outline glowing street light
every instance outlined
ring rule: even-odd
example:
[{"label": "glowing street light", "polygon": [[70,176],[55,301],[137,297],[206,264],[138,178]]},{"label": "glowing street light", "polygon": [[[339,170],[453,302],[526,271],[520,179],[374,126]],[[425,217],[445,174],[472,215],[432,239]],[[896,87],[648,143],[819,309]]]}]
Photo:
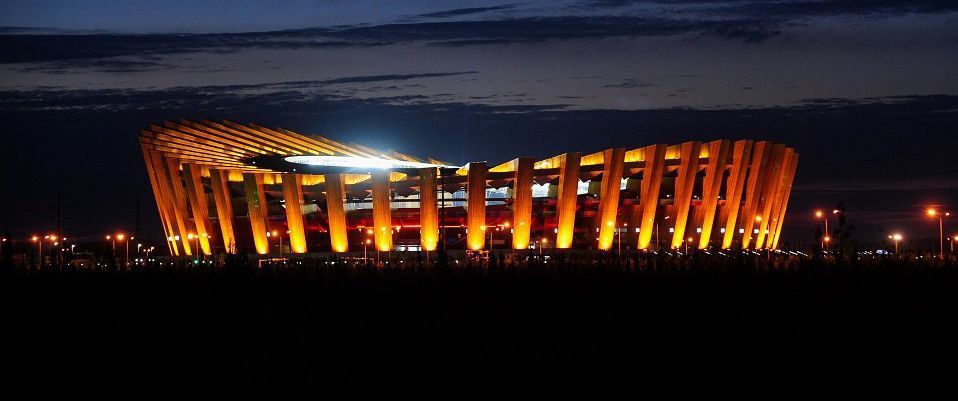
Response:
[{"label": "glowing street light", "polygon": [[199,264],[200,248],[199,244],[200,236],[192,233],[188,233],[187,238],[188,241],[194,241],[195,239],[195,246],[193,250],[195,254],[195,260],[194,264],[197,265]]},{"label": "glowing street light", "polygon": [[944,241],[943,232],[943,217],[950,217],[950,212],[941,212],[934,208],[930,208],[926,210],[927,215],[932,218],[937,217],[939,221],[940,250],[939,258],[943,260],[943,245]]},{"label": "glowing street light", "polygon": [[[114,239],[119,241],[124,242],[125,247],[125,251],[124,266],[129,266],[129,241],[123,241],[127,238],[125,234],[121,233],[117,233]],[[113,242],[113,249],[115,254],[115,242]],[[109,235],[107,238],[110,239]]]},{"label": "glowing street light", "polygon": [[278,253],[280,258],[284,257],[283,256],[283,239],[281,235],[275,230],[271,231],[270,233],[270,231],[266,232],[266,236],[267,238],[274,237],[278,237],[279,247]]},{"label": "glowing street light", "polygon": [[888,236],[888,238],[893,240],[895,245],[895,253],[898,254],[899,252],[899,242],[902,240],[903,236],[899,233],[895,233],[893,234]]},{"label": "glowing street light", "polygon": [[38,269],[43,266],[42,265],[43,258],[42,253],[42,241],[40,241],[39,237],[35,235],[31,237],[31,241],[36,242],[38,245]]},{"label": "glowing street light", "polygon": [[[815,213],[816,218],[820,218],[824,220],[824,225],[825,231],[823,239],[822,246],[823,251],[827,251],[827,247],[829,240],[828,220],[828,216],[820,210],[816,210]],[[833,210],[833,214],[837,214],[838,210]]]}]

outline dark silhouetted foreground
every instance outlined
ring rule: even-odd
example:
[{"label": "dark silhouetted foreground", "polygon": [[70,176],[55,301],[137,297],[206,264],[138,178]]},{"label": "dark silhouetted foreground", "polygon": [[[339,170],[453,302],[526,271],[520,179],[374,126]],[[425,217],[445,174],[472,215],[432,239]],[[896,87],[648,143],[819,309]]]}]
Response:
[{"label": "dark silhouetted foreground", "polygon": [[860,394],[917,396],[955,393],[958,304],[958,272],[951,264],[929,265],[886,258],[840,265],[807,258],[766,266],[763,258],[657,259],[654,270],[604,259],[594,263],[578,260],[547,266],[454,268],[449,270],[346,268],[315,262],[292,268],[256,268],[240,265],[201,270],[143,269],[131,272],[5,272],[2,278],[5,392],[24,389],[32,393],[105,394],[127,397],[242,394],[250,396],[335,395],[374,398],[476,398],[628,395],[756,395],[774,399],[796,395],[834,398]]}]

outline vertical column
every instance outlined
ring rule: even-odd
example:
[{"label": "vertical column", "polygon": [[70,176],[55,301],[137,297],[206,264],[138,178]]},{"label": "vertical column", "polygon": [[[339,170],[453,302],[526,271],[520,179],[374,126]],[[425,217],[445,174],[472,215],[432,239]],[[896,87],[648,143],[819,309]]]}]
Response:
[{"label": "vertical column", "polygon": [[786,180],[782,191],[782,195],[780,205],[778,209],[777,218],[773,233],[774,234],[771,241],[771,249],[778,249],[778,243],[780,238],[781,230],[789,197],[797,167],[799,155],[794,153],[786,176]]},{"label": "vertical column", "polygon": [[693,188],[698,170],[701,142],[686,142],[681,145],[680,152],[680,164],[678,176],[675,181],[675,196],[674,205],[676,214],[675,215],[674,232],[671,243],[672,248],[679,248],[685,240],[684,233],[687,223],[689,215]]},{"label": "vertical column", "polygon": [[762,191],[764,171],[770,155],[772,144],[769,142],[764,141],[753,144],[752,160],[749,169],[746,191],[746,196],[744,208],[744,213],[741,219],[741,225],[744,231],[742,241],[742,249],[748,249],[752,239],[753,229],[755,222],[755,210],[757,209]]},{"label": "vertical column", "polygon": [[222,239],[226,252],[230,254],[236,254],[236,248],[235,235],[233,228],[233,216],[232,197],[229,189],[228,174],[229,173],[215,169],[209,169],[210,175],[211,187]]},{"label": "vertical column", "polygon": [[768,235],[771,218],[771,212],[778,194],[779,189],[782,183],[784,168],[787,163],[790,163],[790,152],[786,151],[785,146],[781,144],[774,145],[767,172],[766,182],[759,208],[757,213],[762,219],[758,222],[759,230],[755,244],[756,249],[764,248],[765,240]]},{"label": "vertical column", "polygon": [[617,220],[621,183],[624,164],[625,148],[615,148],[603,151],[604,162],[603,173],[600,190],[599,206],[598,207],[599,241],[598,249],[607,250],[613,246],[615,232],[618,228]]},{"label": "vertical column", "polygon": [[[171,236],[179,236],[180,240],[179,244],[182,248],[185,255],[192,255],[191,245],[186,237],[190,230],[183,203],[180,199],[178,195],[182,195],[182,189],[179,183],[178,164],[177,160],[164,160],[164,158],[158,156],[153,158],[156,164],[155,167],[160,175],[161,187],[165,200],[174,219],[175,225],[175,229]],[[179,192],[175,189],[180,186]]]},{"label": "vertical column", "polygon": [[735,143],[732,153],[732,164],[726,186],[726,200],[727,218],[725,226],[725,232],[723,237],[722,248],[726,249],[730,248],[735,234],[736,224],[741,205],[741,199],[744,188],[745,180],[747,173],[747,166],[751,154],[752,144],[752,140],[740,140]]},{"label": "vertical column", "polygon": [[248,207],[248,216],[252,231],[252,236],[254,243],[255,249],[258,254],[264,255],[269,253],[269,247],[268,238],[265,233],[268,231],[267,206],[263,186],[263,178],[262,174],[252,173],[243,173],[244,188]]},{"label": "vertical column", "polygon": [[420,216],[421,246],[424,251],[434,251],[437,247],[439,230],[437,188],[437,169],[431,167],[419,169],[420,181]]},{"label": "vertical column", "polygon": [[522,157],[517,159],[516,167],[513,184],[512,237],[512,243],[513,249],[527,249],[529,245],[532,220],[532,190],[535,158]]},{"label": "vertical column", "polygon": [[307,253],[307,247],[302,209],[303,202],[302,189],[302,175],[296,174],[282,174],[282,185],[287,221],[287,226],[289,230],[289,245],[293,253]]},{"label": "vertical column", "polygon": [[344,182],[340,173],[326,174],[324,178],[325,183],[328,223],[331,248],[334,252],[348,252],[348,241],[345,210],[344,203],[345,193]]},{"label": "vertical column", "polygon": [[485,163],[470,163],[468,171],[467,218],[467,240],[468,248],[472,250],[484,249],[486,217],[485,209],[486,195],[486,185],[487,167]]},{"label": "vertical column", "polygon": [[667,147],[665,144],[656,144],[643,148],[645,166],[643,170],[643,176],[641,184],[640,202],[641,216],[641,222],[638,245],[638,249],[648,249],[654,228],[655,222],[656,210],[659,203],[659,195],[664,169],[664,164]]},{"label": "vertical column", "polygon": [[182,164],[183,170],[183,174],[186,184],[186,191],[193,214],[193,218],[202,252],[206,255],[212,255],[209,239],[211,230],[211,225],[208,212],[208,205],[204,189],[201,180],[200,167],[185,163]]},{"label": "vertical column", "polygon": [[708,248],[710,237],[713,230],[713,225],[716,215],[719,193],[721,189],[722,180],[727,163],[729,150],[731,143],[727,140],[717,140],[709,143],[709,160],[706,169],[706,174],[703,181],[702,224],[701,223],[702,232],[699,241],[698,249],[704,249]]},{"label": "vertical column", "polygon": [[[161,194],[156,171],[151,153],[148,149],[146,145],[141,143],[141,149],[146,166],[146,168],[156,204],[158,209],[158,213],[160,217],[165,236],[168,237],[172,235],[173,230],[170,216],[164,202],[163,198]],[[178,255],[179,251],[175,244],[170,241],[166,241],[168,249],[170,255]]]},{"label": "vertical column", "polygon": [[556,248],[563,249],[572,247],[574,229],[574,222],[576,210],[577,190],[579,178],[581,153],[577,152],[571,152],[562,156],[560,163],[560,171],[557,198],[557,229]]},{"label": "vertical column", "polygon": [[389,177],[391,173],[387,170],[376,170],[371,173],[372,189],[374,236],[376,248],[380,251],[390,251],[392,247],[391,204]]}]

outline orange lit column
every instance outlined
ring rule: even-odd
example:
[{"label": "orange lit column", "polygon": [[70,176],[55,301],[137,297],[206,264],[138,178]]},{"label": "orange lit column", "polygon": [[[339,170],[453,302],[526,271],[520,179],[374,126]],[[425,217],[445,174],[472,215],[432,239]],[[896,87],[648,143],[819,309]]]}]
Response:
[{"label": "orange lit column", "polygon": [[672,248],[679,248],[684,241],[684,232],[686,228],[690,210],[692,194],[699,165],[700,152],[701,142],[686,142],[681,145],[680,152],[680,163],[678,175],[675,181],[675,198],[674,202],[675,214],[674,232],[671,243]]},{"label": "orange lit column", "polygon": [[298,174],[282,174],[282,184],[289,236],[289,245],[293,253],[307,253],[307,247],[302,209],[303,202],[302,187],[302,176]]},{"label": "orange lit column", "polygon": [[392,235],[390,185],[389,181],[390,173],[388,170],[376,170],[371,173],[372,187],[373,217],[375,244],[379,251],[390,251],[392,248]]},{"label": "orange lit column", "polygon": [[341,174],[326,174],[324,177],[326,193],[327,212],[331,249],[335,252],[348,252],[348,241],[345,210],[344,205],[344,182]]},{"label": "orange lit column", "polygon": [[184,178],[186,185],[186,192],[193,214],[193,218],[201,249],[204,255],[212,255],[209,239],[211,228],[208,211],[208,205],[205,192],[201,180],[200,167],[195,165],[185,163],[182,165]]},{"label": "orange lit column", "polygon": [[775,144],[773,149],[769,164],[767,168],[768,174],[766,178],[766,183],[757,213],[761,217],[761,221],[758,221],[759,230],[755,244],[755,249],[760,249],[764,248],[765,240],[768,235],[772,209],[778,194],[779,188],[782,183],[783,178],[784,168],[790,157],[783,144]]},{"label": "orange lit column", "polygon": [[421,246],[424,251],[434,251],[437,247],[439,231],[437,195],[437,168],[424,168],[419,170],[420,180],[420,191],[419,195],[420,203],[420,228]]},{"label": "orange lit column", "polygon": [[571,152],[563,155],[560,161],[560,169],[559,182],[557,194],[557,229],[556,248],[563,249],[572,247],[574,229],[574,223],[576,211],[577,191],[579,179],[581,154],[578,152]]},{"label": "orange lit column", "polygon": [[469,249],[474,250],[484,249],[486,217],[485,209],[486,197],[486,185],[487,167],[485,163],[480,162],[478,163],[470,163],[468,171],[467,230],[467,241]]},{"label": "orange lit column", "polygon": [[709,143],[709,160],[706,169],[706,174],[703,180],[702,213],[701,233],[698,248],[703,249],[708,248],[711,233],[712,233],[714,220],[715,220],[719,194],[725,169],[727,165],[728,154],[731,142],[727,140],[717,140]]},{"label": "orange lit column", "polygon": [[732,163],[726,185],[726,198],[727,218],[725,226],[725,232],[723,237],[722,248],[726,249],[730,248],[734,238],[737,220],[741,206],[741,202],[747,171],[747,166],[750,159],[752,144],[752,140],[740,140],[736,142],[732,151]]},{"label": "orange lit column", "polygon": [[532,189],[535,158],[522,157],[517,160],[513,184],[512,237],[512,245],[513,249],[527,249],[530,241],[530,236],[532,212]]},{"label": "orange lit column", "polygon": [[210,175],[211,187],[218,220],[220,228],[220,232],[226,252],[230,254],[236,254],[236,249],[235,236],[233,228],[233,216],[232,197],[229,188],[227,172],[214,169],[209,169]]},{"label": "orange lit column", "polygon": [[[192,255],[191,245],[187,239],[187,235],[190,231],[185,211],[185,205],[181,206],[177,194],[182,193],[182,189],[179,183],[180,179],[178,173],[178,162],[174,160],[166,160],[158,156],[153,159],[156,163],[156,168],[160,177],[161,191],[164,197],[164,201],[168,206],[174,218],[175,226],[175,230],[172,235],[181,237],[178,246],[182,246],[184,255]],[[181,188],[178,193],[176,190],[177,186]]]},{"label": "orange lit column", "polygon": [[599,237],[598,246],[600,250],[609,250],[613,245],[615,231],[618,227],[617,220],[621,183],[625,156],[625,149],[621,148],[606,149],[603,156],[604,164],[600,192],[598,212]]},{"label": "orange lit column", "polygon": [[[147,148],[146,145],[141,143],[141,148],[146,166],[148,176],[161,220],[164,234],[167,238],[172,235],[173,230],[170,216],[162,197],[160,191],[158,180],[151,153]],[[170,241],[166,241],[168,249],[170,255],[179,255],[178,247]]]},{"label": "orange lit column", "polygon": [[264,255],[269,253],[268,237],[265,235],[268,230],[267,207],[265,199],[262,174],[252,173],[243,173],[244,189],[248,207],[248,215],[252,233],[255,249],[258,254]]},{"label": "orange lit column", "polygon": [[643,170],[643,177],[641,183],[640,203],[641,215],[641,222],[638,245],[638,249],[648,249],[652,236],[655,224],[656,210],[659,203],[659,195],[664,169],[664,165],[667,145],[663,144],[656,144],[643,148],[645,166]]},{"label": "orange lit column", "polygon": [[777,179],[776,189],[771,201],[767,228],[768,232],[764,239],[762,247],[772,249],[777,227],[779,226],[779,216],[786,193],[789,190],[791,169],[793,165],[793,160],[797,155],[792,148],[784,148],[784,155],[781,166],[781,171]]},{"label": "orange lit column", "polygon": [[782,197],[778,212],[774,233],[772,240],[772,249],[778,249],[778,245],[781,233],[781,230],[784,219],[788,201],[797,167],[799,156],[796,152],[792,157],[784,187],[782,191]]},{"label": "orange lit column", "polygon": [[748,249],[752,239],[753,229],[755,222],[755,211],[758,207],[759,201],[762,191],[764,171],[770,155],[772,144],[769,142],[764,141],[753,144],[752,160],[749,169],[746,190],[746,196],[744,208],[744,213],[741,217],[741,225],[744,231],[742,241],[742,249]]}]

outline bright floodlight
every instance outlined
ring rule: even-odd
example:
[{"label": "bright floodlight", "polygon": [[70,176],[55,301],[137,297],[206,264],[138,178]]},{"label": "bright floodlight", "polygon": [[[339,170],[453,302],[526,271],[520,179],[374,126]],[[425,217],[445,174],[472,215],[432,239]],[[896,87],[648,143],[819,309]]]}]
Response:
[{"label": "bright floodlight", "polygon": [[291,163],[303,164],[315,166],[353,168],[386,169],[419,168],[442,167],[457,167],[400,160],[346,156],[329,156],[303,155],[301,156],[288,156],[284,160]]}]

